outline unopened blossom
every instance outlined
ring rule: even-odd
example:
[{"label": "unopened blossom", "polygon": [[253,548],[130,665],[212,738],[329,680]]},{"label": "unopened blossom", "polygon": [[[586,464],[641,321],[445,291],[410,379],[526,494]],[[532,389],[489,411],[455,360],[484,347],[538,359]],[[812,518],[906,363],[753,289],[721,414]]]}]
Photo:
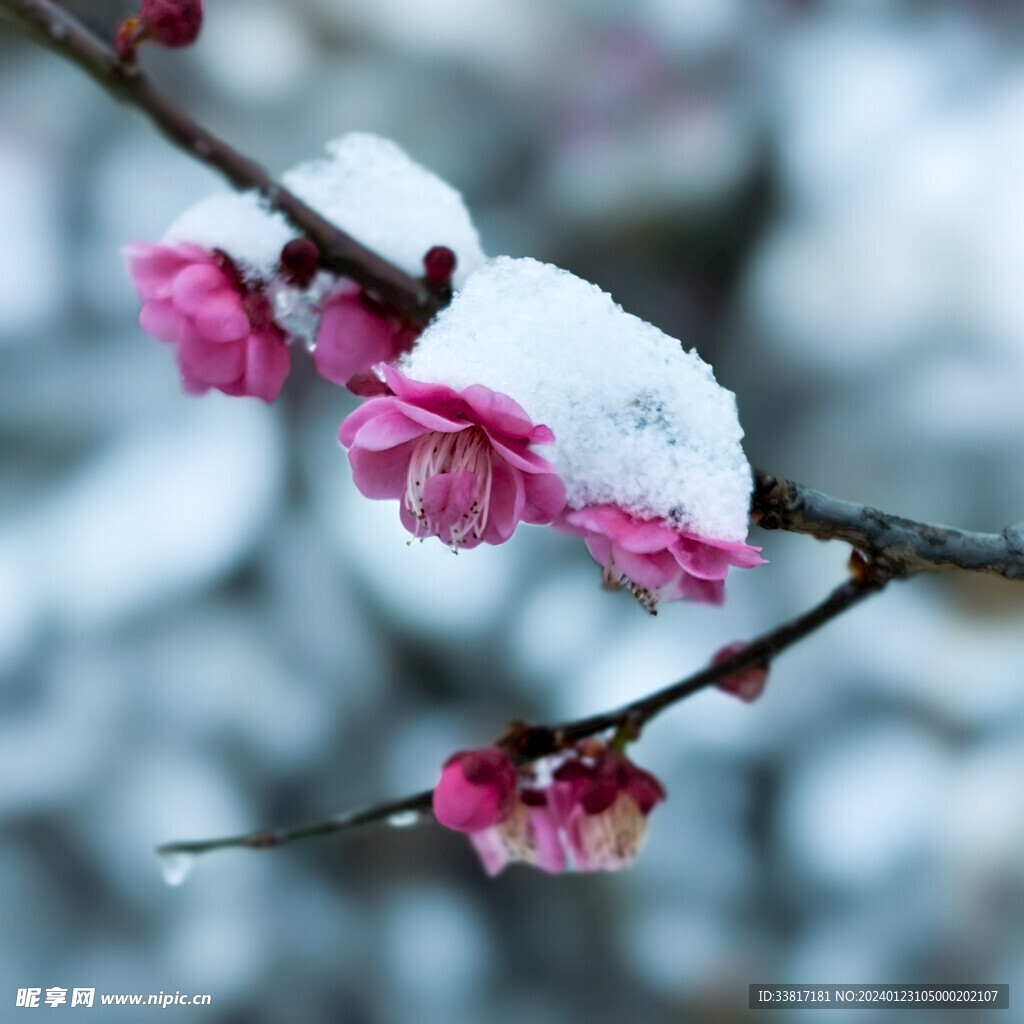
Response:
[{"label": "unopened blossom", "polygon": [[333,293],[324,304],[313,357],[316,368],[323,378],[360,394],[380,393],[384,389],[370,370],[376,364],[393,362],[398,356],[412,347],[419,332],[415,327],[370,301],[358,285],[347,283]]},{"label": "unopened blossom", "polygon": [[582,871],[617,870],[629,864],[638,852],[646,833],[647,818],[654,806],[665,798],[664,789],[655,777],[614,751],[604,751],[594,760],[572,759],[555,769],[551,792],[567,847],[576,869]]},{"label": "unopened blossom", "polygon": [[617,870],[632,862],[645,836],[648,815],[666,794],[658,780],[622,755],[594,742],[581,749],[541,760],[517,778],[510,759],[498,747],[457,754],[447,761],[434,796],[435,815],[442,825],[467,833],[488,875],[496,875],[511,863],[524,863],[553,874],[572,868],[578,871]]},{"label": "unopened blossom", "polygon": [[[748,703],[755,701],[763,692],[768,678],[768,670],[766,662],[758,662],[750,666],[722,679],[717,682],[718,688]],[[745,649],[747,645],[741,641],[728,645],[718,651],[712,660],[713,665],[720,665]]]},{"label": "unopened blossom", "polygon": [[139,21],[145,31],[146,36],[163,46],[174,48],[190,45],[198,36],[202,22],[202,0],[143,0],[139,15]]},{"label": "unopened blossom", "polygon": [[124,248],[129,272],[144,304],[138,320],[145,331],[159,340],[175,345],[184,386],[189,393],[198,394],[214,388],[230,395],[250,395],[268,402],[276,397],[290,369],[290,357],[284,334],[275,322],[269,301],[259,288],[246,283],[231,260],[221,252],[209,252],[194,245],[156,245],[134,244]]},{"label": "unopened blossom", "polygon": [[453,549],[471,548],[483,542],[498,544],[508,540],[518,523],[551,523],[566,503],[564,486],[550,464],[535,451],[533,446],[552,442],[549,428],[534,424],[514,399],[478,384],[461,390],[410,380],[393,368],[382,367],[383,380],[392,393],[368,400],[342,423],[338,436],[347,449],[356,487],[367,497],[398,499],[402,522],[415,537],[437,536]]},{"label": "unopened blossom", "polygon": [[119,25],[115,37],[114,45],[119,58],[125,61],[134,61],[137,46],[144,41],[151,40],[164,47],[175,48],[191,45],[198,36],[202,22],[202,0],[144,0],[137,16],[125,18]]},{"label": "unopened blossom", "polygon": [[603,567],[605,583],[610,586],[625,585],[653,614],[659,601],[670,601],[682,598],[720,605],[724,596],[724,582],[730,566],[749,568],[761,563],[760,549],[741,542],[705,538],[676,527],[667,518],[643,519],[612,505],[595,505],[565,512],[556,525],[582,537],[592,557]]},{"label": "unopened blossom", "polygon": [[471,751],[461,751],[451,756],[444,764],[441,777],[433,796],[433,807],[436,818],[443,825],[454,830],[473,833],[486,829],[506,819],[511,812],[516,790],[516,769],[508,753],[497,747],[489,747]]}]

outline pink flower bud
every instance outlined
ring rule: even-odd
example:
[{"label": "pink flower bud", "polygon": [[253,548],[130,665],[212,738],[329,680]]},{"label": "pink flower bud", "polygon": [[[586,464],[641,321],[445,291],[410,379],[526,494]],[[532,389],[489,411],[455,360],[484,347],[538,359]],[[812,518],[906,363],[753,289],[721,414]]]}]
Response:
[{"label": "pink flower bud", "polygon": [[313,353],[314,363],[319,375],[358,394],[386,393],[389,389],[369,380],[368,371],[377,364],[392,362],[412,346],[419,332],[395,316],[389,316],[383,309],[369,301],[362,289],[352,284],[345,284],[326,299]]},{"label": "pink flower bud", "polygon": [[440,781],[434,791],[433,802],[435,816],[442,825],[457,831],[476,833],[492,827],[508,817],[512,809],[516,784],[516,769],[507,753],[496,746],[472,751],[459,752],[447,760],[443,768]]},{"label": "pink flower bud", "polygon": [[[768,667],[762,663],[753,665],[717,682],[718,688],[748,703],[756,700],[764,690],[768,676]],[[744,642],[735,642],[721,649],[712,660],[712,665],[720,665],[748,647]]]},{"label": "pink flower bud", "polygon": [[164,47],[174,48],[186,46],[194,42],[200,31],[202,19],[202,7],[201,0],[143,0],[139,16],[139,20],[145,31],[146,36]]}]

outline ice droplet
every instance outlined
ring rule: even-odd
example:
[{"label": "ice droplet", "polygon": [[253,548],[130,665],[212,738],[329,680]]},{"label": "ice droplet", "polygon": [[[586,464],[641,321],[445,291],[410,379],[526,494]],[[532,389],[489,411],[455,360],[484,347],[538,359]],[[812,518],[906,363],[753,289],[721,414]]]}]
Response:
[{"label": "ice droplet", "polygon": [[420,812],[416,810],[406,810],[396,812],[388,816],[386,820],[387,824],[391,827],[398,828],[403,828],[413,826],[419,822],[421,817]]},{"label": "ice droplet", "polygon": [[195,860],[195,854],[182,852],[161,852],[157,854],[159,860],[164,882],[169,886],[177,886],[183,883],[191,871]]}]

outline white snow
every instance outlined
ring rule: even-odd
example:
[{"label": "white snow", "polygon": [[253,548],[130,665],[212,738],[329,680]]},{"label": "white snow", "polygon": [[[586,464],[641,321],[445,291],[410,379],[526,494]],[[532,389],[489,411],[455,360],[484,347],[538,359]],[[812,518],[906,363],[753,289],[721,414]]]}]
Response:
[{"label": "white snow", "polygon": [[445,245],[456,253],[458,263],[453,281],[456,288],[485,260],[477,234],[460,194],[443,180],[410,159],[394,142],[368,133],[351,133],[327,144],[328,157],[300,165],[283,175],[283,184],[356,239],[413,276],[423,275],[422,257],[432,246]]},{"label": "white snow", "polygon": [[570,507],[612,502],[642,517],[668,517],[683,528],[709,538],[737,541],[745,538],[752,476],[743,451],[734,395],[717,385],[710,367],[675,339],[625,311],[596,286],[554,266],[527,259],[500,257],[474,274],[448,307],[430,326],[400,368],[414,379],[462,388],[478,383],[514,398],[536,423],[544,423],[555,433],[555,444],[538,447],[566,483]]},{"label": "white snow", "polygon": [[[328,157],[301,164],[282,175],[283,185],[349,235],[414,277],[422,275],[425,252],[436,245],[446,245],[457,254],[457,268],[452,282],[457,288],[484,259],[479,239],[459,192],[411,159],[395,143],[368,133],[352,133],[327,144]],[[207,249],[222,248],[249,272],[267,280],[272,277],[283,246],[299,234],[281,214],[269,212],[256,192],[217,194],[204,199],[181,215],[163,237],[166,244],[191,243]]]},{"label": "white snow", "polygon": [[242,193],[233,192],[217,193],[201,200],[180,215],[164,235],[163,241],[168,244],[189,243],[208,250],[220,249],[226,252],[245,270],[267,280],[273,276],[283,246],[299,234],[281,214],[268,211],[258,193],[251,191]]}]

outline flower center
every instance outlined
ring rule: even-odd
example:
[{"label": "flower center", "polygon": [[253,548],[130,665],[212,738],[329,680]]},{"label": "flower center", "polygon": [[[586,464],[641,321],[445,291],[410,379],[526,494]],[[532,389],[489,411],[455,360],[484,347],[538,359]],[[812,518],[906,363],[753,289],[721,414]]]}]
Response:
[{"label": "flower center", "polygon": [[454,550],[467,546],[467,537],[477,542],[481,539],[488,520],[492,485],[492,451],[487,435],[478,427],[473,426],[457,432],[431,432],[423,436],[414,448],[409,466],[404,502],[405,508],[418,522],[416,535],[436,535]]}]

